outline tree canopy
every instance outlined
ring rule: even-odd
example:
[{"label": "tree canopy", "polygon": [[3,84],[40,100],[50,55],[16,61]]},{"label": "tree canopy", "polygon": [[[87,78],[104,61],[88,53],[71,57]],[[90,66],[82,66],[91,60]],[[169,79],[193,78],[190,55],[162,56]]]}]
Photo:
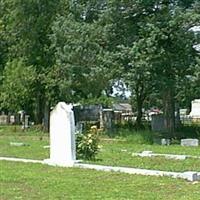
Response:
[{"label": "tree canopy", "polygon": [[173,134],[175,126],[174,119],[175,102],[184,107],[188,107],[191,100],[200,96],[199,83],[200,79],[199,72],[200,61],[199,52],[193,47],[200,43],[200,34],[191,30],[192,26],[199,26],[200,12],[200,2],[193,0],[95,0],[61,0],[57,1],[51,0],[47,1],[29,0],[0,0],[0,87],[1,93],[0,97],[1,109],[14,112],[20,109],[27,109],[37,123],[41,123],[45,112],[59,101],[79,103],[80,102],[103,101],[111,96],[113,84],[120,80],[126,84],[131,93],[131,100],[133,109],[137,114],[136,127],[142,127],[142,117],[144,105],[148,102],[148,106],[154,106],[155,95],[162,103],[160,108],[164,111],[166,128]]}]

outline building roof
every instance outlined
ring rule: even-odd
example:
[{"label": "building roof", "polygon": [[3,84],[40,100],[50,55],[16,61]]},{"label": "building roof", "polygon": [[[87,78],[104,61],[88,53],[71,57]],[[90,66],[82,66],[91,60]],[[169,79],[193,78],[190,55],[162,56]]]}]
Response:
[{"label": "building roof", "polygon": [[117,104],[113,104],[113,109],[117,111],[131,112],[132,110],[132,106],[130,104],[126,103],[115,103]]}]

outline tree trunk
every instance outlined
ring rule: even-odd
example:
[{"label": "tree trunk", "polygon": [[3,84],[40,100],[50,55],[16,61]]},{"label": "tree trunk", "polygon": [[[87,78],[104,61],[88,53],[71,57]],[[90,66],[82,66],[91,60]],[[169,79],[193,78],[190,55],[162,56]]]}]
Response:
[{"label": "tree trunk", "polygon": [[42,124],[43,114],[43,110],[44,110],[43,106],[43,102],[41,93],[39,92],[37,93],[36,102],[35,116],[35,120],[36,124]]},{"label": "tree trunk", "polygon": [[168,89],[167,87],[164,93],[163,99],[164,107],[164,123],[166,131],[173,137],[175,137],[175,133],[174,135],[175,129],[175,105],[174,96],[174,92],[172,87],[168,87]]},{"label": "tree trunk", "polygon": [[44,111],[44,117],[43,124],[43,128],[45,132],[49,132],[49,128],[50,116],[50,105],[49,101],[47,101],[45,102]]},{"label": "tree trunk", "polygon": [[181,126],[180,112],[179,104],[177,102],[175,105],[175,110],[176,114],[175,119],[175,129],[179,129]]},{"label": "tree trunk", "polygon": [[143,102],[142,98],[137,97],[136,104],[137,102],[137,115],[136,119],[135,128],[140,130],[141,129],[145,128],[144,127],[142,123],[142,114],[143,114],[142,110],[143,106]]}]

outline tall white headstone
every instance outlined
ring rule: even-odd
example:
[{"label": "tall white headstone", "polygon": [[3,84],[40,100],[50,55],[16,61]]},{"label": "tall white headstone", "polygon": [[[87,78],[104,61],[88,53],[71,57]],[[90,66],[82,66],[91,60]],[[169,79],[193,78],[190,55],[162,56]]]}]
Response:
[{"label": "tall white headstone", "polygon": [[193,118],[200,118],[200,99],[194,99],[196,100],[192,101],[192,105],[190,114],[189,115]]},{"label": "tall white headstone", "polygon": [[57,105],[53,110],[50,115],[50,159],[44,161],[47,163],[52,165],[63,166],[69,166],[69,167],[74,165],[76,158],[75,137],[75,130],[74,113],[72,109],[74,107],[71,105],[69,105],[63,102],[61,102],[57,104]]}]

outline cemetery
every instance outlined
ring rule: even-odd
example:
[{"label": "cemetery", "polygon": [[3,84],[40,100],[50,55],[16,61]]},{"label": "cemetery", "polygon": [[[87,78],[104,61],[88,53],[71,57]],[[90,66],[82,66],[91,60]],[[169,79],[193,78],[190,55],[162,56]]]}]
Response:
[{"label": "cemetery", "polygon": [[30,200],[34,199],[43,200],[153,200],[161,199],[178,200],[200,200],[200,36],[200,2],[196,0],[128,0],[124,1],[114,0],[86,0],[82,1],[66,0],[31,1],[21,0],[1,0],[0,5],[0,200]]},{"label": "cemetery", "polygon": [[[133,177],[138,176],[146,176],[150,178],[155,177],[156,180],[161,179],[164,179],[160,177],[168,177],[187,181],[197,183],[200,181],[200,149],[198,139],[182,139],[179,145],[173,145],[163,142],[160,144],[152,144],[147,138],[145,142],[145,135],[152,134],[149,132],[140,134],[136,132],[132,137],[130,135],[122,139],[118,138],[114,139],[110,139],[105,135],[101,135],[100,143],[102,146],[96,158],[91,160],[79,160],[76,156],[75,133],[75,120],[72,105],[68,105],[61,101],[51,112],[50,121],[50,134],[49,136],[43,133],[39,133],[35,134],[28,130],[22,134],[15,130],[15,133],[10,135],[2,131],[6,131],[6,127],[1,129],[0,153],[0,158],[1,162],[14,162],[17,166],[33,165],[52,166],[56,169],[61,170],[68,169],[81,170],[81,173],[89,173],[88,170],[102,171],[101,173],[116,173],[121,176],[126,176],[126,174],[132,174]],[[134,143],[134,137],[137,137],[137,133],[139,137],[144,137],[144,138],[137,139]],[[15,127],[7,127],[10,133],[10,129]],[[23,130],[21,126],[17,128]],[[98,173],[93,171],[90,173]]]}]

